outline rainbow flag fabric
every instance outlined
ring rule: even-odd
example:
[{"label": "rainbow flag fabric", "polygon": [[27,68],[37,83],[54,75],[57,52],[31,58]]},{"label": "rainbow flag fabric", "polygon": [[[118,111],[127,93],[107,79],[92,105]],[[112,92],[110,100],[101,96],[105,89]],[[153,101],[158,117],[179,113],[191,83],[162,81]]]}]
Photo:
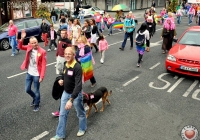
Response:
[{"label": "rainbow flag fabric", "polygon": [[117,29],[122,28],[123,28],[123,22],[115,22],[111,25],[113,25],[113,28],[119,28]]},{"label": "rainbow flag fabric", "polygon": [[80,60],[83,73],[83,82],[85,82],[93,77],[93,69],[92,56],[91,52],[89,53],[88,53],[84,56],[79,59]]}]

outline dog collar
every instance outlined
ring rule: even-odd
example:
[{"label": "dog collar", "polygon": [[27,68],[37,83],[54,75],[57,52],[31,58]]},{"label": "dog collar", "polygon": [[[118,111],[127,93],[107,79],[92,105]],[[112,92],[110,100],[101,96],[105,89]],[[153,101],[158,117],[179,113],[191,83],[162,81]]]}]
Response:
[{"label": "dog collar", "polygon": [[81,93],[85,95],[86,95],[87,100],[89,100],[89,98],[88,94],[87,94],[83,92]]}]

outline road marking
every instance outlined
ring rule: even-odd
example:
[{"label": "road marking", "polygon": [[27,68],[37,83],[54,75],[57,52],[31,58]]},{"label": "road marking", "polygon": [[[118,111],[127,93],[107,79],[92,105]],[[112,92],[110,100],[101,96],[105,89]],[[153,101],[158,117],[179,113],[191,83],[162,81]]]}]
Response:
[{"label": "road marking", "polygon": [[182,81],[186,78],[180,78],[168,91],[167,92],[171,93]]},{"label": "road marking", "polygon": [[164,40],[159,40],[161,41],[158,41],[154,43],[150,43],[150,48],[155,47],[160,45],[160,43]]},{"label": "road marking", "polygon": [[178,79],[178,76],[174,76],[174,79]]},{"label": "road marking", "polygon": [[193,82],[193,83],[187,90],[183,95],[185,97],[187,97],[190,93],[195,87],[198,83],[200,81],[196,80]]},{"label": "road marking", "polygon": [[124,87],[128,85],[132,82],[138,79],[140,77],[137,76],[135,77],[124,84],[123,85]]},{"label": "road marking", "polygon": [[[26,73],[28,72],[27,71],[17,74],[7,77],[9,79]],[[52,62],[54,63],[47,64],[46,66],[50,66],[51,65],[56,64],[56,62]]]},{"label": "road marking", "polygon": [[195,90],[196,91],[192,94],[192,98],[200,101],[200,98],[197,98],[198,93],[200,93],[200,89],[199,89]]},{"label": "road marking", "polygon": [[149,87],[156,89],[163,89],[161,90],[168,88],[171,84],[171,83],[161,78],[164,77],[162,76],[169,75],[169,73],[164,73],[158,76],[158,80],[162,81],[162,82],[166,83],[165,86],[161,87],[157,87],[153,86],[154,82],[150,82],[149,85]]},{"label": "road marking", "polygon": [[33,138],[30,140],[38,140],[44,137],[50,133],[48,131],[44,131],[44,132]]},{"label": "road marking", "polygon": [[160,62],[158,62],[158,63],[154,65],[150,68],[148,69],[152,69],[151,70],[158,66],[159,64],[160,66]]}]

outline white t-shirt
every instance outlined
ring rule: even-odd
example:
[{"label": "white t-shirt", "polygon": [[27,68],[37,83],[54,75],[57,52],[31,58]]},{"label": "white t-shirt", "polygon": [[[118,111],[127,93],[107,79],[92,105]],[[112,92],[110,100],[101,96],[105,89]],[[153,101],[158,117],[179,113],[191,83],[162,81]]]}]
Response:
[{"label": "white t-shirt", "polygon": [[33,76],[39,76],[39,74],[36,61],[37,56],[37,52],[39,51],[32,49],[32,51],[30,53],[29,64],[28,69],[28,73]]}]

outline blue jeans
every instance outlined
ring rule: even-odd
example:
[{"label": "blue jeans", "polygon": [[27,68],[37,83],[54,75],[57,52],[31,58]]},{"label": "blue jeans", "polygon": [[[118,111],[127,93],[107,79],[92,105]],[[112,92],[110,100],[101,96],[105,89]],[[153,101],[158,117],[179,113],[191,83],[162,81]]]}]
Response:
[{"label": "blue jeans", "polygon": [[125,47],[128,37],[130,37],[131,48],[132,46],[133,48],[133,32],[128,33],[126,32],[124,36],[124,40],[122,44],[122,48],[126,48]]},{"label": "blue jeans", "polygon": [[111,24],[107,26],[109,29],[109,34],[112,34],[112,26],[114,25]]},{"label": "blue jeans", "polygon": [[52,19],[52,23],[56,24],[56,16],[52,16],[51,19]]},{"label": "blue jeans", "polygon": [[188,16],[189,20],[189,23],[187,24],[191,24],[192,23],[193,15],[194,14],[189,14],[189,18]]},{"label": "blue jeans", "polygon": [[198,24],[200,27],[200,15],[198,18]]},{"label": "blue jeans", "polygon": [[181,16],[177,16],[177,23],[180,24],[181,22]]},{"label": "blue jeans", "polygon": [[[33,104],[35,105],[39,105],[40,101],[40,89],[39,91],[40,87],[39,77],[40,78],[39,76],[33,76],[28,73],[27,72],[26,77],[25,89],[26,93],[28,93],[33,99]],[[34,92],[31,90],[32,82],[34,82]]]},{"label": "blue jeans", "polygon": [[104,29],[102,30],[105,30],[105,27],[110,28],[108,27],[109,25],[107,23],[107,21],[104,21]]},{"label": "blue jeans", "polygon": [[17,48],[18,50],[17,45],[16,36],[9,36],[9,43],[12,48],[12,54],[14,54],[15,55]]},{"label": "blue jeans", "polygon": [[102,31],[101,22],[97,22],[97,24],[96,22],[98,30],[102,33]]},{"label": "blue jeans", "polygon": [[[60,112],[59,121],[56,132],[56,136],[60,137],[61,138],[65,138],[66,136],[66,130],[67,118],[70,111],[71,110],[67,110],[66,111],[65,106],[67,102],[71,97],[71,94],[68,93],[64,91],[61,98]],[[87,123],[86,114],[83,104],[83,98],[82,93],[81,91],[78,95],[78,97],[74,99],[74,100],[73,104],[77,113],[77,116],[79,120],[79,130],[82,131],[86,131],[87,127]]]},{"label": "blue jeans", "polygon": [[80,19],[81,24],[84,24],[84,16],[80,15],[79,19]]}]

